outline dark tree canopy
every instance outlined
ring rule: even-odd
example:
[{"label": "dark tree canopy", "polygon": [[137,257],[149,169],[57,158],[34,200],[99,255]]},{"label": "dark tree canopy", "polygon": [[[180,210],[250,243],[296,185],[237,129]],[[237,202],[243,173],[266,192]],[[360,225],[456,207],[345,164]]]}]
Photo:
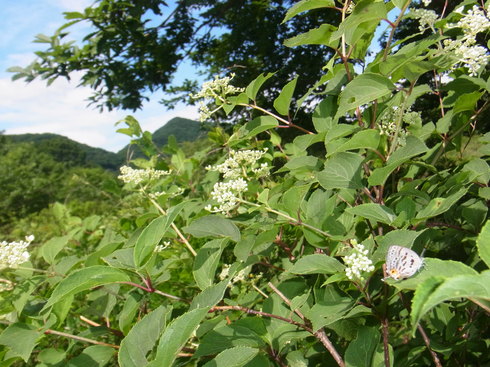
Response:
[{"label": "dark tree canopy", "polygon": [[[195,81],[187,80],[181,85],[173,85],[172,80],[180,62],[187,59],[207,75],[236,73],[235,84],[244,86],[263,71],[277,71],[277,77],[268,82],[266,94],[274,96],[280,88],[300,70],[304,71],[297,84],[298,95],[307,91],[318,79],[319,71],[331,55],[332,50],[318,45],[289,48],[282,45],[285,40],[338,17],[337,9],[329,8],[315,11],[282,24],[286,10],[295,2],[290,0],[203,0],[199,1],[181,0],[172,5],[160,0],[98,0],[83,12],[65,12],[66,23],[52,36],[39,35],[35,41],[49,45],[46,49],[35,53],[39,57],[27,68],[14,67],[9,70],[16,72],[14,79],[24,78],[27,82],[39,78],[46,79],[49,83],[60,77],[70,78],[71,72],[82,72],[81,84],[94,89],[89,101],[102,109],[118,108],[136,110],[151,93],[160,90],[175,94],[177,99],[186,99],[189,92],[198,88]],[[75,23],[88,23],[93,31],[77,42],[67,40],[70,28]],[[171,106],[173,99],[165,103]]]}]

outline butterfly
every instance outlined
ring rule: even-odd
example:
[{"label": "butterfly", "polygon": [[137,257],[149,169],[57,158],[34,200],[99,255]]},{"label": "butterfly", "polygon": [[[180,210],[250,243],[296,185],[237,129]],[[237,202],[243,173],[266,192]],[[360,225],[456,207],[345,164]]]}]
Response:
[{"label": "butterfly", "polygon": [[420,269],[423,264],[423,260],[417,253],[410,249],[402,246],[393,245],[389,247],[386,258],[386,271],[388,275],[385,279],[389,277],[398,280],[410,277],[416,273]]}]

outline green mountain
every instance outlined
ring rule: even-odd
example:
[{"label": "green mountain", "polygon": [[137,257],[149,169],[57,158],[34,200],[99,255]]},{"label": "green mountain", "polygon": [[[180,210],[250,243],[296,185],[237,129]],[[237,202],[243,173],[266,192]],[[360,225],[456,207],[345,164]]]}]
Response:
[{"label": "green mountain", "polygon": [[[156,130],[153,134],[153,140],[158,147],[161,147],[167,144],[168,138],[171,135],[175,136],[177,142],[194,141],[206,135],[207,131],[202,126],[199,122],[184,118],[177,117],[170,120],[163,126]],[[124,161],[128,155],[128,149],[131,149],[131,159],[139,158],[144,156],[136,145],[128,145],[116,154]]]},{"label": "green mountain", "polygon": [[[12,142],[29,142],[34,143],[39,150],[47,153],[53,157],[57,162],[64,162],[70,166],[100,166],[105,169],[113,171],[118,171],[120,166],[126,161],[127,153],[130,146],[131,150],[131,158],[143,157],[143,155],[136,145],[128,145],[117,153],[110,152],[100,148],[95,148],[72,140],[64,136],[48,133],[42,134],[30,134],[4,135],[6,139]],[[172,119],[153,133],[153,139],[158,147],[163,147],[167,143],[169,135],[175,135],[177,142],[194,141],[207,134],[198,121],[177,117]]]},{"label": "green mountain", "polygon": [[100,148],[95,148],[72,140],[62,135],[47,133],[41,134],[30,134],[6,135],[7,139],[13,142],[30,142],[35,144],[40,150],[49,154],[58,162],[64,162],[71,166],[100,166],[106,169],[114,171],[118,170],[123,161],[116,153],[110,152]]}]

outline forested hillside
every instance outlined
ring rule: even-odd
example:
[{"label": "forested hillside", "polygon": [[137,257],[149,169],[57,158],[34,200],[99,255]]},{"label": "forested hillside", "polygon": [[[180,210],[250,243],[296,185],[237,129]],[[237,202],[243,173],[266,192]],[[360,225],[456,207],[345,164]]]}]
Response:
[{"label": "forested hillside", "polygon": [[[55,202],[64,202],[72,213],[82,216],[105,212],[108,205],[113,205],[121,186],[116,177],[119,172],[119,167],[127,161],[127,146],[117,154],[74,141],[64,136],[49,133],[38,134],[0,135],[0,226],[5,232],[9,232],[13,221],[20,221],[42,212]],[[198,122],[182,118],[175,118],[154,132],[154,143],[159,150],[166,144],[169,136],[173,134],[178,142],[193,141],[205,133]],[[130,156],[132,158],[143,157],[142,151],[136,148]]]}]

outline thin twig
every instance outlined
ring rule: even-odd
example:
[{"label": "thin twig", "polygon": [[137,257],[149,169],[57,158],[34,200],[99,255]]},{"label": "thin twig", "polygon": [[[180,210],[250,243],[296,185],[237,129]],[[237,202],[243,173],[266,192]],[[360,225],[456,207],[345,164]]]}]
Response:
[{"label": "thin twig", "polygon": [[119,346],[117,345],[107,343],[98,341],[96,340],[86,338],[75,335],[57,331],[55,330],[49,329],[44,331],[44,334],[50,335],[49,334],[61,336],[80,341],[98,345],[107,346],[117,349],[119,349]]},{"label": "thin twig", "polygon": [[[345,365],[344,361],[331,342],[323,329],[320,329],[313,334],[325,347],[329,351],[331,355],[340,367],[344,367]],[[270,282],[268,282],[268,286],[289,306],[291,306],[291,301],[280,291]],[[304,322],[309,324],[309,322],[301,312],[297,309],[293,310]]]},{"label": "thin twig", "polygon": [[442,365],[436,353],[431,349],[430,344],[430,340],[425,332],[425,331],[419,323],[417,326],[417,328],[422,336],[423,339],[432,357],[434,362],[437,367],[442,367]]}]

